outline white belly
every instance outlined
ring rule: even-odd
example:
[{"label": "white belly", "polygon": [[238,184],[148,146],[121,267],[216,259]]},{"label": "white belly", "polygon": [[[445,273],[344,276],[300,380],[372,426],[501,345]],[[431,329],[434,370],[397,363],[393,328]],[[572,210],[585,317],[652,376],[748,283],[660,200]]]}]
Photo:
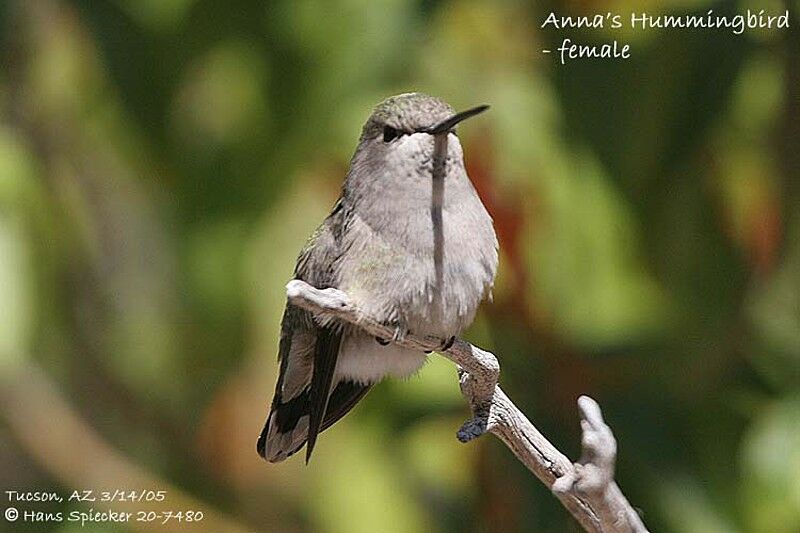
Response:
[{"label": "white belly", "polygon": [[427,354],[402,348],[394,344],[380,345],[375,338],[359,335],[347,335],[343,338],[336,370],[337,379],[345,379],[366,384],[376,383],[386,376],[402,378],[411,376],[425,363]]}]

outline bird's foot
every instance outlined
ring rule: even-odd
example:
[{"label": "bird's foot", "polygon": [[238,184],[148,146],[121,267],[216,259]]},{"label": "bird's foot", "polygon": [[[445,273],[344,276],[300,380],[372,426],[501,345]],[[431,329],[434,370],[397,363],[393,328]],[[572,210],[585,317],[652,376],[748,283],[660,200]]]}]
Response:
[{"label": "bird's foot", "polygon": [[382,346],[386,346],[393,342],[402,342],[405,338],[408,333],[410,333],[404,323],[400,322],[390,322],[385,325],[395,328],[392,336],[389,340],[381,337],[375,337],[376,342]]},{"label": "bird's foot", "polygon": [[443,340],[442,345],[438,350],[439,352],[443,352],[449,350],[453,345],[456,339],[456,336],[452,336],[447,339]]},{"label": "bird's foot", "polygon": [[[441,344],[435,351],[440,353],[444,352],[448,350],[452,347],[454,343],[456,338],[455,336],[451,336],[450,338],[442,340]],[[424,352],[429,355],[433,351],[429,350]]]},{"label": "bird's foot", "polygon": [[405,340],[405,338],[409,331],[405,326],[401,325],[396,325],[395,327],[394,334],[392,338],[392,341],[396,342]]}]

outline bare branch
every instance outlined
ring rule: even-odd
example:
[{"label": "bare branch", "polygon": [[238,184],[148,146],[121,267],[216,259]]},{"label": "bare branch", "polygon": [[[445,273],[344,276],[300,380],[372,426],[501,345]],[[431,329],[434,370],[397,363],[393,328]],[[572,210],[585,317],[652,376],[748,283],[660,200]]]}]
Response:
[{"label": "bare branch", "polygon": [[578,405],[581,417],[583,455],[575,465],[542,435],[498,386],[499,365],[496,356],[457,338],[448,348],[445,340],[432,337],[420,337],[410,334],[398,337],[393,326],[382,324],[365,315],[353,305],[347,294],[334,288],[319,290],[300,280],[292,280],[287,285],[287,296],[291,303],[327,320],[334,319],[356,325],[372,336],[389,339],[401,346],[420,351],[437,351],[457,365],[462,392],[471,407],[474,416],[459,429],[457,436],[460,441],[466,442],[488,431],[497,436],[535,476],[548,487],[586,531],[594,533],[647,533],[646,527],[614,481],[614,469],[617,445],[611,429],[605,424],[599,405],[586,395],[579,398]]}]

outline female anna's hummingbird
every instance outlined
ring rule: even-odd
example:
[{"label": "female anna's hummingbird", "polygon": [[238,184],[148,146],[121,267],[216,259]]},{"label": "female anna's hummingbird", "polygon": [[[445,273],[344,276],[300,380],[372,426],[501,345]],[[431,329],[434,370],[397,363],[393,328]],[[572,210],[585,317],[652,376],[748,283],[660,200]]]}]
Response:
[{"label": "female anna's hummingbird", "polygon": [[[492,221],[466,174],[461,144],[453,129],[457,123],[486,109],[486,105],[458,114],[445,102],[418,92],[394,96],[379,104],[365,124],[340,196],[329,216],[310,238],[298,258],[294,276],[318,288],[334,287],[346,292],[358,308],[377,320],[394,326],[399,337],[409,332],[451,339],[471,323],[480,301],[490,294],[498,263],[498,245]],[[281,462],[308,442],[306,460],[310,458],[318,433],[339,420],[362,398],[371,386],[386,376],[407,377],[421,368],[428,354],[400,347],[384,339],[373,338],[352,325],[317,322],[309,313],[288,303],[282,321],[279,349],[280,371],[270,413],[257,444],[258,453],[270,462]]]}]

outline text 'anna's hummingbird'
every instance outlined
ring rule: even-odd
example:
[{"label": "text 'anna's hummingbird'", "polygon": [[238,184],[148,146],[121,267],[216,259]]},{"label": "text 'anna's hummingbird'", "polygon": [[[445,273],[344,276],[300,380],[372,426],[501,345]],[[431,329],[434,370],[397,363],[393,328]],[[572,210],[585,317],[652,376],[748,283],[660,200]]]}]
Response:
[{"label": "text 'anna's hummingbird'", "polygon": [[[471,323],[481,300],[490,295],[498,263],[498,243],[490,217],[466,174],[461,143],[453,130],[457,123],[486,109],[486,105],[457,114],[446,102],[417,92],[392,97],[379,104],[365,124],[339,199],[328,217],[312,235],[299,256],[294,276],[318,288],[334,287],[344,291],[365,314],[396,328],[398,335],[413,334],[451,339]],[[282,322],[279,348],[280,372],[270,413],[257,443],[258,453],[270,462],[281,462],[308,442],[306,460],[310,458],[318,434],[344,416],[374,384],[387,376],[408,377],[423,365],[428,354],[400,347],[384,339],[377,339],[348,324],[318,322],[308,312],[287,303]]]}]

